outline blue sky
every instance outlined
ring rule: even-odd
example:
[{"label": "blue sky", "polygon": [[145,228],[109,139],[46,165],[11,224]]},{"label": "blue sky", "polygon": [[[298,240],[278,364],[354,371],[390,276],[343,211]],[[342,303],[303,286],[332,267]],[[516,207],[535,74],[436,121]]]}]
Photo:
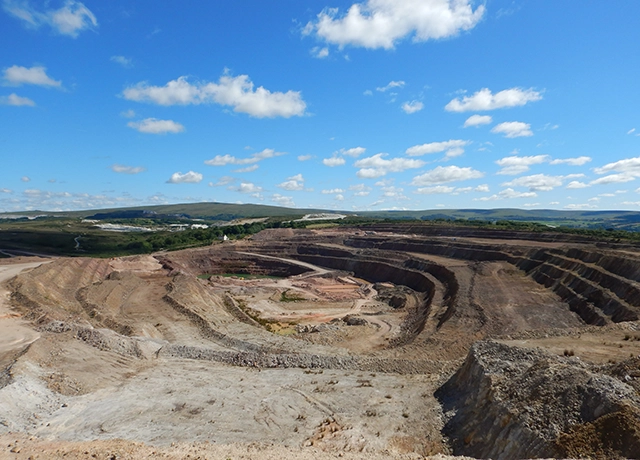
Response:
[{"label": "blue sky", "polygon": [[221,0],[210,2],[27,0],[0,0],[0,211],[81,209],[208,201],[349,210],[464,208],[640,209],[640,1],[534,0],[370,0],[359,3],[339,0]]}]

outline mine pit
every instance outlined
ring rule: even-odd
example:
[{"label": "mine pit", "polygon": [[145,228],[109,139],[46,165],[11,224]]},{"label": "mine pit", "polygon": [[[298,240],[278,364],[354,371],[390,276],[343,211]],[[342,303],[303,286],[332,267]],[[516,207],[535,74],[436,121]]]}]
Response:
[{"label": "mine pit", "polygon": [[114,448],[129,448],[132,441],[161,450],[176,442],[200,446],[202,455],[215,455],[214,444],[260,445],[263,456],[276,451],[315,457],[358,454],[373,458],[444,454],[499,459],[550,457],[636,458],[640,448],[640,251],[632,246],[606,245],[545,234],[483,232],[477,229],[382,224],[366,229],[264,231],[251,239],[153,255],[106,259],[76,258],[1,260],[0,317],[0,341],[0,439],[29,443],[57,440],[70,449],[78,443],[107,443]]}]

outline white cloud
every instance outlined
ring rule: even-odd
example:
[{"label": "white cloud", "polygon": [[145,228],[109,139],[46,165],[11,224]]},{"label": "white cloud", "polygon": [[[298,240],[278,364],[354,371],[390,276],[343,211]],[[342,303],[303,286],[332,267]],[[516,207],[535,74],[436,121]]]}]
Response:
[{"label": "white cloud", "polygon": [[463,147],[471,143],[470,141],[460,140],[448,140],[450,141],[439,142],[435,142],[414,146],[407,149],[405,153],[410,156],[419,156],[427,154],[440,153],[446,151],[449,155],[449,151],[454,153],[448,156],[456,156],[464,152]]},{"label": "white cloud", "polygon": [[210,166],[242,165],[247,165],[254,164],[263,160],[287,154],[284,152],[278,152],[273,149],[267,148],[262,151],[253,154],[247,158],[238,158],[228,154],[222,155],[216,155],[213,159],[207,160],[204,163]]},{"label": "white cloud", "polygon": [[10,194],[14,192],[13,191],[9,189],[5,188],[0,188],[0,193]]},{"label": "white cloud", "polygon": [[262,187],[256,186],[255,184],[248,182],[241,182],[241,184],[236,188],[234,190],[241,193],[245,193],[256,194],[263,191]]},{"label": "white cloud", "polygon": [[112,171],[117,173],[128,174],[138,174],[143,172],[147,169],[143,167],[135,167],[116,164],[115,164],[111,166]]},{"label": "white cloud", "polygon": [[295,207],[295,204],[292,197],[289,197],[281,195],[277,193],[272,195],[271,200],[273,202],[279,205],[279,206],[290,207]]},{"label": "white cloud", "polygon": [[357,157],[366,152],[366,148],[360,147],[354,147],[356,148],[345,149],[341,149],[333,155],[338,154],[353,157]]},{"label": "white cloud", "polygon": [[478,114],[470,116],[465,122],[464,125],[465,128],[473,126],[475,127],[492,123],[493,120],[491,116],[487,115],[476,115]]},{"label": "white cloud", "polygon": [[126,68],[128,68],[132,67],[133,62],[131,58],[127,58],[123,56],[115,55],[111,56],[110,60]]},{"label": "white cloud", "polygon": [[413,169],[422,167],[425,163],[420,160],[401,158],[394,158],[390,160],[384,159],[385,153],[379,153],[370,157],[361,159],[355,162],[354,166],[359,169],[357,176],[361,178],[375,178],[383,176],[389,173],[401,172],[408,169]]},{"label": "white cloud", "polygon": [[405,102],[401,107],[404,112],[408,114],[412,114],[416,112],[420,111],[424,108],[424,104],[422,102],[418,101],[413,101],[409,102]]},{"label": "white cloud", "polygon": [[399,200],[408,200],[408,197],[405,196],[403,192],[404,192],[403,188],[401,188],[393,186],[389,186],[385,187],[382,187],[383,196],[385,197],[394,199]]},{"label": "white cloud", "polygon": [[37,28],[45,24],[50,26],[57,32],[63,35],[67,35],[75,38],[81,31],[99,26],[95,16],[83,3],[72,0],[66,0],[63,7],[59,9],[50,9],[38,10],[32,7],[28,0],[4,0],[3,7],[10,14],[23,21],[27,27]]},{"label": "white cloud", "polygon": [[344,196],[342,194],[338,194],[334,196],[334,200],[339,201],[344,201]]},{"label": "white cloud", "polygon": [[491,130],[492,133],[503,134],[507,138],[526,137],[533,136],[533,133],[530,128],[530,124],[515,121],[513,122],[504,122],[497,125],[493,128]]},{"label": "white cloud", "polygon": [[13,93],[8,96],[4,97],[0,97],[0,104],[4,105],[17,106],[34,106],[36,105],[34,101],[28,98],[19,96]]},{"label": "white cloud", "polygon": [[311,49],[311,55],[316,58],[321,59],[325,58],[329,56],[329,49],[326,47],[315,47]]},{"label": "white cloud", "polygon": [[601,178],[591,181],[589,185],[603,185],[615,183],[623,183],[633,181],[637,176],[633,174],[627,173],[620,173],[618,174],[613,174],[601,177]]},{"label": "white cloud", "polygon": [[581,166],[591,161],[592,161],[591,157],[585,156],[579,156],[581,157],[562,159],[556,159],[550,162],[551,165],[566,164],[572,166]]},{"label": "white cloud", "polygon": [[153,118],[148,118],[138,122],[131,122],[127,123],[128,127],[135,129],[141,133],[154,134],[179,133],[184,131],[184,126],[171,120],[160,120]]},{"label": "white cloud", "polygon": [[479,192],[488,193],[490,190],[488,184],[482,184],[474,188],[474,191]]},{"label": "white cloud", "polygon": [[212,103],[233,107],[235,112],[244,113],[257,118],[264,118],[301,116],[305,114],[306,104],[302,98],[301,93],[296,91],[278,92],[272,92],[261,86],[254,90],[254,85],[246,74],[235,77],[226,74],[220,77],[218,83],[210,82],[204,82],[193,84],[189,83],[186,77],[180,77],[176,80],[172,80],[162,87],[156,86],[150,86],[145,82],[126,88],[123,92],[124,99],[140,102],[148,102],[167,106]]},{"label": "white cloud", "polygon": [[502,168],[496,173],[502,175],[517,175],[529,170],[531,165],[544,163],[549,161],[550,157],[547,155],[537,155],[535,156],[513,156],[505,157],[495,162],[495,163]]},{"label": "white cloud", "polygon": [[531,191],[550,191],[554,188],[563,185],[564,176],[551,176],[543,174],[535,174],[537,175],[523,176],[502,184],[503,186],[512,187],[526,187]]},{"label": "white cloud", "polygon": [[523,198],[528,198],[537,197],[537,194],[534,192],[517,192],[510,188],[508,188],[501,191],[497,194],[492,195],[487,197],[483,197],[474,199],[474,201],[492,201],[508,199]]},{"label": "white cloud", "polygon": [[212,187],[215,187],[228,185],[236,181],[233,177],[227,176],[222,176],[216,183],[212,182],[211,181],[208,185]]},{"label": "white cloud", "polygon": [[334,156],[334,157],[323,159],[323,161],[322,161],[325,166],[332,167],[344,165],[347,161],[343,158]]},{"label": "white cloud", "polygon": [[314,157],[311,155],[300,155],[296,158],[301,162],[310,160]]},{"label": "white cloud", "polygon": [[367,186],[364,184],[357,184],[349,187],[349,190],[354,192],[354,196],[366,196],[370,194],[371,188]]},{"label": "white cloud", "polygon": [[299,191],[304,189],[304,178],[301,173],[291,177],[290,177],[284,182],[278,185],[279,188],[290,191]]},{"label": "white cloud", "polygon": [[590,187],[588,186],[590,185],[579,181],[572,181],[568,183],[566,187],[568,189],[578,189]]},{"label": "white cloud", "polygon": [[436,184],[480,178],[485,174],[470,167],[446,166],[447,167],[438,166],[438,167],[414,178],[411,185],[420,186],[426,186]]},{"label": "white cloud", "polygon": [[381,48],[390,49],[394,47],[396,42],[411,36],[414,42],[421,42],[433,39],[440,39],[454,36],[463,31],[472,29],[481,19],[485,10],[484,5],[479,5],[474,12],[470,0],[367,0],[366,3],[354,3],[345,15],[339,16],[338,9],[327,8],[318,15],[316,22],[307,24],[303,33],[308,34],[315,32],[319,38],[341,47],[348,45],[369,48]]},{"label": "white cloud", "polygon": [[31,181],[30,177],[26,176],[22,176],[24,177],[21,177],[21,181],[27,183],[25,182],[29,182]]},{"label": "white cloud", "polygon": [[120,115],[121,116],[124,118],[133,118],[136,116],[136,112],[134,110],[130,109],[129,110],[121,112]]},{"label": "white cloud", "polygon": [[337,189],[322,190],[321,193],[324,194],[340,194],[344,193],[344,191],[343,189],[335,188]]},{"label": "white cloud", "polygon": [[627,133],[629,135],[635,132],[636,130],[636,128],[634,128],[630,129]]},{"label": "white cloud", "polygon": [[406,83],[403,81],[390,81],[386,86],[382,87],[378,87],[377,86],[376,91],[382,92],[386,92],[390,89],[403,87]]},{"label": "white cloud", "polygon": [[166,182],[171,184],[188,183],[198,183],[202,181],[203,175],[196,172],[190,171],[184,174],[177,172],[171,175],[171,178]]},{"label": "white cloud", "polygon": [[234,172],[239,173],[245,173],[252,172],[260,168],[258,164],[254,164],[247,167],[234,170]]},{"label": "white cloud", "polygon": [[640,176],[640,157],[631,158],[625,159],[610,163],[598,168],[595,168],[594,171],[598,174],[604,174],[612,172],[617,172],[636,176]]},{"label": "white cloud", "polygon": [[26,84],[54,87],[60,87],[62,82],[51,79],[46,73],[46,68],[41,66],[35,66],[30,68],[14,65],[4,70],[4,84],[10,86],[19,86]]},{"label": "white cloud", "polygon": [[438,186],[423,187],[416,189],[415,193],[422,194],[449,194],[454,192],[455,187],[440,185]]},{"label": "white cloud", "polygon": [[525,90],[518,88],[513,88],[501,91],[493,95],[488,88],[484,88],[470,96],[466,96],[461,99],[453,99],[445,106],[445,110],[453,112],[478,111],[483,111],[520,106],[542,99],[541,93],[533,90],[532,88]]}]

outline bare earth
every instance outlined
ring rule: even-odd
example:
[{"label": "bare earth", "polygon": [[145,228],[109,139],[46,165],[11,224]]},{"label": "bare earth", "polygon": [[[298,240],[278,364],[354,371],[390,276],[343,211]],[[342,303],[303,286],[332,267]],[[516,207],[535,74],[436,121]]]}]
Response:
[{"label": "bare earth", "polygon": [[[456,372],[474,342],[489,338],[511,346],[546,350],[558,356],[570,354],[586,363],[604,365],[640,355],[640,330],[638,320],[589,325],[564,298],[510,261],[455,254],[417,251],[407,236],[404,250],[354,250],[348,239],[356,234],[331,230],[304,233],[264,232],[251,240],[165,254],[109,259],[20,257],[0,260],[0,458],[340,458],[445,458],[454,451],[442,429],[448,417],[434,393]],[[466,245],[512,251],[559,250],[561,243],[455,237],[432,240],[467,252]],[[356,244],[378,244],[375,236]],[[406,237],[385,235],[391,242]],[[400,276],[394,270],[409,270]]]}]

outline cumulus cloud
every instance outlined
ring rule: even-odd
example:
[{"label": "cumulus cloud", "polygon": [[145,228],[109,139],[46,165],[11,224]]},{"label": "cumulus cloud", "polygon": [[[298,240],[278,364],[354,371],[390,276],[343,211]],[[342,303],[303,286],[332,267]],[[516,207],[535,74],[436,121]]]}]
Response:
[{"label": "cumulus cloud", "polygon": [[354,192],[354,196],[365,196],[369,195],[372,189],[364,184],[357,184],[349,187],[349,190]]},{"label": "cumulus cloud", "polygon": [[339,157],[335,157],[334,155],[334,157],[323,159],[323,161],[322,161],[325,166],[332,167],[344,165],[346,162],[345,158]]},{"label": "cumulus cloud", "polygon": [[25,182],[29,182],[31,181],[30,177],[26,176],[22,176],[24,177],[21,177],[21,181],[27,183]]},{"label": "cumulus cloud", "polygon": [[422,110],[424,108],[424,104],[422,102],[418,101],[412,101],[410,102],[405,102],[401,107],[404,112],[408,114],[412,114]]},{"label": "cumulus cloud", "polygon": [[298,161],[302,161],[301,162],[310,160],[314,157],[311,155],[300,155],[297,157]]},{"label": "cumulus cloud", "polygon": [[410,156],[421,156],[427,154],[441,153],[446,151],[449,157],[457,156],[464,152],[464,147],[471,143],[470,141],[460,140],[448,140],[450,141],[438,142],[434,142],[410,147],[404,152]]},{"label": "cumulus cloud", "polygon": [[452,100],[445,106],[445,110],[453,112],[480,111],[484,111],[521,106],[525,105],[529,102],[534,102],[542,99],[541,93],[532,89],[510,88],[494,94],[487,88],[484,88],[470,96],[466,96],[461,99],[457,98]]},{"label": "cumulus cloud", "polygon": [[34,106],[36,105],[34,101],[28,98],[19,96],[13,93],[8,96],[4,97],[0,97],[0,104],[4,105],[17,106]]},{"label": "cumulus cloud", "polygon": [[117,173],[126,174],[138,174],[146,171],[146,168],[142,167],[124,166],[126,165],[124,165],[115,164],[111,166],[112,171]]},{"label": "cumulus cloud", "polygon": [[[70,36],[74,38],[83,30],[89,29],[99,26],[95,16],[83,3],[72,0],[66,0],[61,8],[57,9],[50,9],[48,8],[40,9],[32,7],[29,0],[3,0],[3,9],[13,16],[23,21],[24,25],[31,28],[37,28],[43,25],[48,25],[55,31],[60,34]],[[48,1],[44,4],[48,7]]]},{"label": "cumulus cloud", "polygon": [[338,9],[328,8],[318,14],[316,21],[308,23],[303,32],[307,34],[315,33],[320,39],[343,48],[347,45],[374,49],[379,48],[392,49],[398,41],[411,36],[414,42],[421,42],[433,39],[441,39],[454,36],[463,31],[472,29],[481,19],[485,11],[484,5],[478,6],[474,12],[471,0],[367,0],[366,3],[354,3],[345,15],[340,15]]},{"label": "cumulus cloud", "polygon": [[141,133],[154,134],[179,133],[184,131],[184,126],[171,120],[160,120],[153,118],[148,118],[138,122],[131,122],[127,123],[128,127],[135,129]]},{"label": "cumulus cloud", "polygon": [[544,163],[549,161],[550,157],[547,155],[537,155],[535,156],[513,156],[505,157],[495,162],[495,163],[502,168],[496,173],[502,175],[517,175],[529,170],[531,165]]},{"label": "cumulus cloud", "polygon": [[263,191],[262,187],[256,185],[250,182],[241,182],[241,184],[236,188],[234,190],[241,193],[257,194]]},{"label": "cumulus cloud", "polygon": [[508,188],[503,190],[496,194],[486,197],[482,197],[474,199],[474,201],[492,201],[508,199],[521,198],[530,198],[538,196],[535,192],[518,192],[510,188]]},{"label": "cumulus cloud", "polygon": [[280,206],[289,207],[295,207],[295,204],[292,197],[284,196],[276,193],[272,195],[270,200]]},{"label": "cumulus cloud", "polygon": [[523,176],[502,184],[503,186],[512,187],[526,187],[531,191],[550,191],[554,188],[562,185],[565,178],[562,176],[551,176],[543,174],[535,174],[537,175]]},{"label": "cumulus cloud", "polygon": [[480,178],[484,176],[484,173],[469,167],[447,166],[445,167],[439,166],[421,175],[414,177],[411,185],[420,186],[426,186],[436,184]]},{"label": "cumulus cloud", "polygon": [[345,149],[340,149],[336,154],[348,156],[353,157],[357,157],[366,152],[366,148],[360,147],[361,146],[353,148]]},{"label": "cumulus cloud", "polygon": [[611,172],[615,172],[637,176],[640,176],[640,157],[631,158],[620,160],[615,162],[609,163],[601,167],[593,169],[598,174],[606,174]]},{"label": "cumulus cloud", "polygon": [[123,92],[123,97],[128,100],[153,103],[166,106],[214,103],[225,106],[231,106],[235,112],[244,113],[257,118],[265,118],[301,116],[305,114],[306,104],[302,98],[301,93],[296,91],[278,92],[272,92],[261,86],[254,89],[254,85],[246,74],[235,77],[226,74],[220,77],[218,83],[210,82],[188,83],[187,78],[183,76],[169,82],[164,86],[150,86],[145,82],[126,88]]},{"label": "cumulus cloud", "polygon": [[603,185],[615,183],[622,183],[629,182],[635,180],[637,176],[633,174],[627,173],[620,173],[618,174],[613,174],[602,177],[591,181],[589,185]]},{"label": "cumulus cloud", "polygon": [[340,194],[344,193],[344,191],[343,189],[335,188],[337,189],[333,189],[323,190],[320,192],[323,194]]},{"label": "cumulus cloud", "polygon": [[203,175],[196,172],[190,171],[184,174],[180,172],[173,173],[171,177],[167,182],[171,184],[188,183],[198,183],[202,181]]},{"label": "cumulus cloud", "polygon": [[587,203],[585,204],[569,204],[565,206],[564,205],[564,209],[573,210],[594,209],[597,209],[598,207],[599,206]]},{"label": "cumulus cloud", "polygon": [[568,183],[566,187],[568,189],[579,189],[589,187],[589,184],[583,183],[585,182],[576,181],[572,181]]},{"label": "cumulus cloud", "polygon": [[287,180],[278,185],[278,187],[288,191],[299,191],[304,189],[304,178],[302,174],[297,174],[297,175],[287,178]]},{"label": "cumulus cloud", "polygon": [[245,173],[252,172],[258,169],[259,167],[259,165],[257,164],[253,164],[253,165],[243,168],[241,168],[234,170],[234,172],[241,173]]},{"label": "cumulus cloud", "polygon": [[256,153],[247,158],[238,158],[229,154],[221,155],[217,155],[213,158],[204,162],[206,164],[210,166],[242,165],[249,165],[257,163],[263,160],[279,156],[285,155],[285,152],[279,152],[269,148],[268,148]]},{"label": "cumulus cloud", "polygon": [[508,138],[525,137],[533,136],[533,133],[530,128],[530,124],[515,121],[513,122],[504,122],[497,125],[493,128],[491,130],[492,133],[500,134],[504,134],[504,137]]},{"label": "cumulus cloud", "polygon": [[115,56],[111,56],[110,60],[126,68],[128,68],[132,67],[133,63],[132,59],[124,57],[125,56],[113,55]]},{"label": "cumulus cloud", "polygon": [[49,87],[61,87],[61,81],[52,80],[46,73],[46,68],[41,66],[34,66],[30,68],[14,65],[4,70],[4,84],[8,86],[20,86],[24,84],[28,84]]},{"label": "cumulus cloud", "polygon": [[437,186],[423,187],[416,189],[415,193],[420,194],[449,194],[454,193],[455,187],[449,186],[439,185]]},{"label": "cumulus cloud", "polygon": [[381,187],[381,191],[383,192],[383,196],[387,198],[391,198],[397,200],[408,200],[409,198],[404,195],[404,189],[399,187],[391,186]]},{"label": "cumulus cloud", "polygon": [[482,184],[474,188],[474,191],[478,192],[482,192],[487,193],[490,191],[488,184]]},{"label": "cumulus cloud", "polygon": [[14,192],[13,191],[9,189],[5,188],[0,188],[0,193],[10,194]]},{"label": "cumulus cloud", "polygon": [[378,87],[377,86],[376,91],[383,92],[385,92],[391,89],[396,88],[400,88],[404,86],[406,82],[402,81],[392,81],[383,87]]},{"label": "cumulus cloud", "polygon": [[464,125],[465,128],[470,127],[475,127],[492,123],[492,117],[488,115],[476,115],[478,114],[470,116],[465,122]]},{"label": "cumulus cloud", "polygon": [[422,167],[425,163],[421,160],[408,159],[404,158],[395,158],[388,160],[384,158],[387,154],[383,153],[379,153],[370,157],[361,159],[355,162],[354,166],[361,169],[356,173],[359,178],[375,178],[383,176],[389,173],[401,172],[408,169],[413,169]]},{"label": "cumulus cloud", "polygon": [[585,156],[579,156],[581,157],[562,159],[556,159],[550,162],[551,165],[555,165],[564,164],[571,166],[581,166],[591,161],[592,161],[591,157]]}]

